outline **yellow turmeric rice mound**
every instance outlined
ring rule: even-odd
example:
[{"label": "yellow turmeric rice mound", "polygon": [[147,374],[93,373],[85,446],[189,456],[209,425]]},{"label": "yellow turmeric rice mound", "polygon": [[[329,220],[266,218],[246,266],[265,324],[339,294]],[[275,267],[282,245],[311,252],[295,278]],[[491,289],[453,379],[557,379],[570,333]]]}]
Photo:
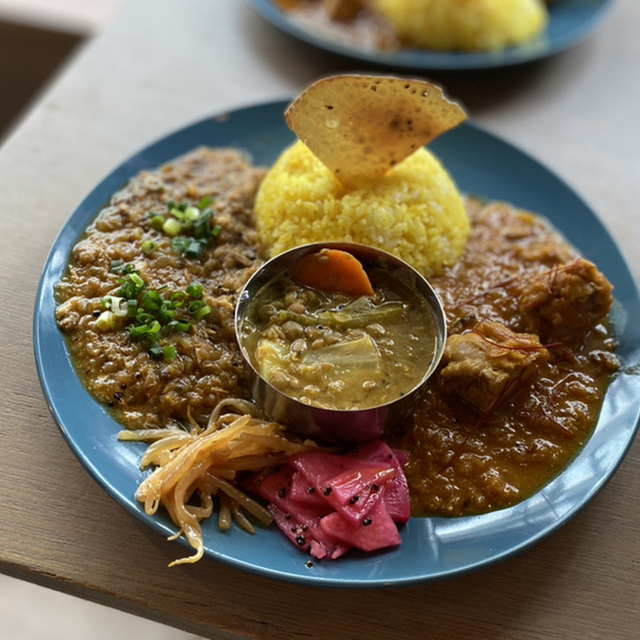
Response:
[{"label": "yellow turmeric rice mound", "polygon": [[395,28],[398,36],[405,44],[438,50],[489,51],[499,50],[509,46],[520,45],[532,40],[545,30],[548,20],[548,14],[544,0],[374,0],[373,5]]},{"label": "yellow turmeric rice mound", "polygon": [[453,181],[437,159],[424,148],[419,149],[382,177],[364,180],[354,189],[346,190],[327,167],[299,140],[284,152],[262,182],[257,195],[255,207],[256,222],[261,242],[271,257],[298,245],[320,241],[340,241],[357,242],[381,248],[407,261],[427,277],[456,262],[464,250],[470,231],[470,224],[463,201]]}]

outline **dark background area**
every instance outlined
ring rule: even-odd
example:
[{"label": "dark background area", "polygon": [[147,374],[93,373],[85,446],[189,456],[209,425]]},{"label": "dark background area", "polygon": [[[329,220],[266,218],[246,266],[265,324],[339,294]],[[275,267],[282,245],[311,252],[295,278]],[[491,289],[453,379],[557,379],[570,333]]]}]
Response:
[{"label": "dark background area", "polygon": [[5,138],[11,127],[19,118],[24,109],[60,66],[72,53],[84,39],[80,35],[49,30],[0,20],[0,142]]}]

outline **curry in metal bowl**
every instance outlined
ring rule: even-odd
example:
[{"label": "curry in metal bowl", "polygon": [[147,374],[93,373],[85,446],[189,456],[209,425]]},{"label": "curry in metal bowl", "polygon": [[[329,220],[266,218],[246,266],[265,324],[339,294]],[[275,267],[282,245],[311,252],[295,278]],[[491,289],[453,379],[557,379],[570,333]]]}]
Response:
[{"label": "curry in metal bowl", "polygon": [[[360,440],[365,432],[369,439],[381,435],[413,409],[422,387],[437,366],[442,354],[446,333],[444,314],[440,300],[425,279],[407,263],[379,249],[352,243],[316,243],[299,247],[279,255],[268,262],[251,278],[240,295],[236,316],[236,329],[240,346],[252,372],[257,375],[253,395],[272,417],[305,434],[346,441]],[[321,424],[328,422],[332,425],[330,436]],[[363,421],[375,423],[363,432]]]}]

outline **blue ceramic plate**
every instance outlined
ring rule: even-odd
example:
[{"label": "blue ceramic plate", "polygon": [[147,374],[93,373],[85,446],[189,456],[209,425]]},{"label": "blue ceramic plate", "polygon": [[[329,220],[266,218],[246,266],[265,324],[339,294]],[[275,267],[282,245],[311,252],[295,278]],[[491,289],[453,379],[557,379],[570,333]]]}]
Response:
[{"label": "blue ceramic plate", "polygon": [[547,29],[538,39],[524,46],[508,48],[502,51],[490,53],[478,52],[442,52],[420,49],[407,49],[391,52],[366,49],[335,40],[315,31],[310,30],[279,8],[276,0],[247,0],[256,12],[279,29],[303,41],[331,52],[375,64],[400,68],[428,70],[459,70],[497,68],[542,59],[577,45],[593,33],[603,19],[613,0],[559,0],[549,7],[550,21]]},{"label": "blue ceramic plate", "polygon": [[[582,452],[564,472],[536,495],[515,507],[485,515],[455,519],[435,518],[412,519],[402,530],[403,544],[397,549],[370,555],[351,553],[338,561],[305,566],[309,558],[294,548],[275,527],[261,530],[253,537],[236,528],[222,535],[213,520],[204,523],[206,556],[265,576],[317,585],[348,587],[374,587],[411,584],[449,577],[478,569],[503,559],[532,545],[568,520],[602,488],[622,460],[636,432],[640,409],[640,376],[620,374],[610,387],[596,431]],[[166,537],[174,533],[174,527],[166,516],[147,517],[133,496],[143,477],[137,466],[145,445],[117,441],[119,426],[85,390],[71,364],[65,342],[54,321],[54,286],[64,272],[71,247],[112,194],[140,170],[154,168],[200,145],[241,147],[249,151],[257,164],[272,164],[283,148],[295,139],[283,120],[285,102],[249,107],[218,118],[207,119],[166,137],[129,159],[101,182],[78,207],[60,233],[45,264],[35,305],[34,337],[37,365],[45,397],[66,441],[90,473],[115,500]],[[464,124],[433,142],[430,148],[440,156],[462,190],[493,199],[503,199],[547,216],[588,258],[596,262],[614,284],[618,305],[615,320],[620,333],[620,354],[626,362],[637,362],[640,354],[640,300],[630,272],[614,241],[587,205],[559,179],[530,157],[472,124]],[[176,546],[176,558],[186,551]]]}]

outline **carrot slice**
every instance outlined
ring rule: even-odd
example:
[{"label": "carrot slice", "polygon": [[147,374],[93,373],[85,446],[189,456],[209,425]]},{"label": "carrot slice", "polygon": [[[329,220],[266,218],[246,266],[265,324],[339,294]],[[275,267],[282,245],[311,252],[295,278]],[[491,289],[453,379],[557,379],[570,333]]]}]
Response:
[{"label": "carrot slice", "polygon": [[373,295],[374,291],[368,276],[360,262],[350,253],[336,249],[323,249],[318,252],[302,257],[294,266],[292,270],[292,277],[297,283],[327,292],[339,292],[350,296]]}]

